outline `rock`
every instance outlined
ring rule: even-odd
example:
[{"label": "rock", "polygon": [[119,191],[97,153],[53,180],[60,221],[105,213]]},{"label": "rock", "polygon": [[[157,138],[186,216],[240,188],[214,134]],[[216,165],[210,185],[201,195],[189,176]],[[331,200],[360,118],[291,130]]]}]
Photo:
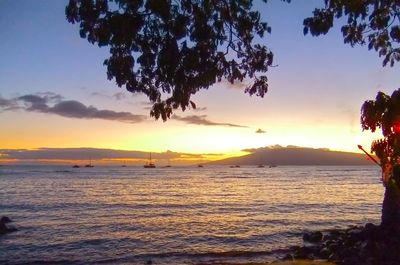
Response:
[{"label": "rock", "polygon": [[339,262],[341,261],[339,256],[335,253],[333,253],[329,255],[328,260],[330,261]]},{"label": "rock", "polygon": [[3,216],[0,220],[0,235],[12,232],[19,231],[15,228],[13,227],[9,227],[5,224],[13,221],[7,217]]},{"label": "rock", "polygon": [[371,230],[379,229],[379,226],[375,225],[371,223],[367,223],[364,228],[364,229],[368,231]]},{"label": "rock", "polygon": [[321,232],[308,232],[303,235],[304,242],[302,246],[295,247],[290,250],[292,254],[287,254],[286,259],[294,258],[299,259],[327,259],[337,264],[350,265],[400,265],[400,236],[393,230],[383,228],[373,224],[369,223],[362,227],[358,227],[354,226],[344,230],[337,229],[324,232],[324,236]]},{"label": "rock", "polygon": [[319,257],[323,259],[328,259],[331,254],[331,253],[327,247],[325,247],[321,249],[319,253]]},{"label": "rock", "polygon": [[290,261],[294,259],[294,258],[291,254],[287,254],[281,259],[284,260],[290,260]]},{"label": "rock", "polygon": [[338,230],[330,230],[329,233],[332,237],[337,238],[343,234],[343,232]]},{"label": "rock", "polygon": [[5,225],[6,224],[0,223],[0,235],[12,232],[18,231],[19,230],[13,227],[10,227],[10,228]]},{"label": "rock", "polygon": [[368,223],[365,225],[364,232],[366,238],[374,240],[379,240],[383,235],[384,237],[383,232],[380,228],[380,227],[370,223]]},{"label": "rock", "polygon": [[335,236],[330,233],[329,233],[325,235],[324,234],[322,241],[326,242],[330,241],[331,242],[337,239],[337,236]]},{"label": "rock", "polygon": [[346,236],[350,238],[351,239],[355,240],[359,240],[363,238],[364,236],[363,229],[359,227],[355,227],[348,229],[346,232]]},{"label": "rock", "polygon": [[328,246],[328,250],[333,253],[338,251],[341,247],[338,243],[333,243]]},{"label": "rock", "polygon": [[313,232],[305,233],[303,236],[303,240],[306,242],[312,243],[316,243],[321,242],[322,238],[323,238],[323,234],[321,232],[317,231],[318,232]]},{"label": "rock", "polygon": [[9,217],[5,216],[3,216],[2,218],[1,216],[0,222],[4,224],[12,222],[12,221]]},{"label": "rock", "polygon": [[346,265],[354,265],[365,264],[360,260],[361,259],[355,256],[351,256],[349,257],[345,257],[342,262]]}]

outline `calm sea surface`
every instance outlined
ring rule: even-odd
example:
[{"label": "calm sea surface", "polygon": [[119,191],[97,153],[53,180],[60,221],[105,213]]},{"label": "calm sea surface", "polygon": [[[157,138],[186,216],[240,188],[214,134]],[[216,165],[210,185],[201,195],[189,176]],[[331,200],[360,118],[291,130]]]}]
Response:
[{"label": "calm sea surface", "polygon": [[268,261],[279,255],[275,250],[283,249],[301,243],[301,232],[311,230],[321,230],[370,222],[379,223],[383,189],[379,180],[380,174],[378,167],[283,167],[269,168],[243,167],[239,168],[219,167],[179,167],[148,169],[137,167],[109,167],[79,168],[48,166],[1,166],[0,171],[0,216],[5,215],[16,221],[12,224],[20,230],[0,237],[0,264],[44,264],[144,264],[150,260],[155,264],[214,264],[219,262]]}]

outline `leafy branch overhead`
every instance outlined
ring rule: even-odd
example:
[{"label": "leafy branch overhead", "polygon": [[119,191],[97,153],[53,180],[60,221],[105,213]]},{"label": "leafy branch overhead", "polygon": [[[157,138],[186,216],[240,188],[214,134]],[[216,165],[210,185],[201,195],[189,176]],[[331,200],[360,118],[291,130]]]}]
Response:
[{"label": "leafy branch overhead", "polygon": [[346,24],[342,26],[341,30],[344,38],[344,42],[353,46],[357,44],[363,45],[368,44],[368,49],[377,51],[379,55],[383,57],[383,66],[389,64],[393,66],[395,62],[400,61],[400,1],[376,0],[353,0],[349,1],[337,0],[325,0],[325,8],[314,9],[313,16],[304,20],[304,34],[310,33],[314,36],[325,34],[333,27],[334,20],[342,17],[347,18]]},{"label": "leafy branch overhead", "polygon": [[150,114],[157,119],[161,117],[164,121],[171,117],[173,109],[181,108],[183,110],[190,106],[196,108],[195,104],[190,100],[191,96],[201,89],[206,89],[225,78],[230,82],[241,81],[245,78],[253,78],[253,83],[246,87],[245,92],[263,97],[268,89],[267,78],[264,74],[273,63],[273,54],[266,46],[254,43],[255,36],[263,37],[265,33],[271,31],[270,27],[260,20],[260,12],[252,10],[251,0],[140,0],[71,0],[65,10],[68,22],[80,24],[80,35],[94,45],[110,47],[110,57],[103,62],[107,68],[108,79],[114,79],[119,87],[125,86],[128,91],[144,93],[153,104]]}]

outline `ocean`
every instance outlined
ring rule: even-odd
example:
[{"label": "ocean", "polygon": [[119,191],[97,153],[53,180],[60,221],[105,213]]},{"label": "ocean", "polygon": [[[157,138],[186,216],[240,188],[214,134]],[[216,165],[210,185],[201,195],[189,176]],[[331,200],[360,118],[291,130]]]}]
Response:
[{"label": "ocean", "polygon": [[5,166],[0,167],[0,216],[9,216],[19,231],[0,236],[0,264],[204,264],[208,264],[270,261],[277,258],[288,248],[302,243],[303,231],[325,230],[364,224],[368,222],[379,224],[384,189],[380,181],[379,167],[341,166],[279,166],[274,168],[247,166],[232,169],[226,166],[178,167],[147,169],[140,167],[112,167],[74,168],[67,166]]}]

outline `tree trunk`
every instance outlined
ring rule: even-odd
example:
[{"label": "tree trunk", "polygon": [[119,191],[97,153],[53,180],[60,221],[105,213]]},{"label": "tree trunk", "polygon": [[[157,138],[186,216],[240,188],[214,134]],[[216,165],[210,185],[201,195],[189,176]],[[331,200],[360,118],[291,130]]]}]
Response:
[{"label": "tree trunk", "polygon": [[389,183],[386,187],[384,197],[382,208],[382,212],[381,223],[382,228],[387,229],[394,231],[400,232],[400,190],[395,183]]}]

